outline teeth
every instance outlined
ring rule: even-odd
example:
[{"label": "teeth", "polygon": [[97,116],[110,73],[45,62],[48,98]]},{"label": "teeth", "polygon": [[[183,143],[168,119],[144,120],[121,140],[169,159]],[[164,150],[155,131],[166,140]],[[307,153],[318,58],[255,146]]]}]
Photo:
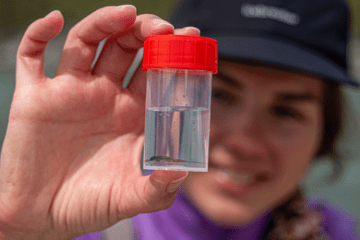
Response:
[{"label": "teeth", "polygon": [[229,176],[230,177],[228,173],[224,171],[220,171],[220,169],[217,173],[217,180],[221,183],[223,183],[229,180]]},{"label": "teeth", "polygon": [[255,177],[252,175],[245,173],[241,173],[229,170],[218,170],[217,175],[217,180],[221,183],[223,183],[229,181],[240,184],[247,185],[252,183],[255,181]]}]

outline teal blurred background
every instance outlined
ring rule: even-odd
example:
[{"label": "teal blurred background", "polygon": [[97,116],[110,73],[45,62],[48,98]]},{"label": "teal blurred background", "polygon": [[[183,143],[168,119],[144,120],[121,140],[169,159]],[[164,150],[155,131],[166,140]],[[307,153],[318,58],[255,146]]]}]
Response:
[{"label": "teal blurred background", "polygon": [[[28,1],[18,0],[0,0],[0,115],[0,140],[1,146],[5,135],[10,106],[15,84],[15,63],[16,51],[22,36],[27,26],[35,20],[44,16],[52,10],[60,10],[65,17],[65,25],[62,33],[51,42],[46,49],[45,66],[45,71],[48,76],[52,76],[56,69],[67,32],[75,23],[98,8],[109,5],[132,4],[136,6],[139,14],[144,13],[152,13],[166,19],[175,0],[143,0],[121,1],[108,0],[104,1],[63,0],[59,1],[33,0]],[[304,182],[307,187],[307,194],[322,197],[334,202],[346,208],[360,218],[360,96],[360,92],[352,89],[343,89],[347,102],[344,114],[346,122],[346,129],[338,144],[340,155],[347,162],[340,178],[335,181],[330,177],[332,169],[329,161],[323,161],[314,165]],[[360,83],[360,0],[348,0],[352,13],[352,39],[350,49],[351,72]]]}]

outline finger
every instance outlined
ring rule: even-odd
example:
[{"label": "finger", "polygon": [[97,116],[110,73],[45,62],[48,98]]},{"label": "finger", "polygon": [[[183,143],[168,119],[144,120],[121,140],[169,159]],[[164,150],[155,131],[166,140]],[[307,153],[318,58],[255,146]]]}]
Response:
[{"label": "finger", "polygon": [[40,81],[45,79],[44,68],[44,53],[47,43],[53,38],[60,33],[64,23],[63,15],[58,11],[53,11],[43,18],[36,21],[29,26],[24,35],[19,46],[17,54],[17,68],[16,66],[17,83],[23,82],[36,81]]},{"label": "finger", "polygon": [[65,43],[63,52],[57,73],[57,75],[67,72],[90,73],[92,62],[96,54],[96,50],[100,42],[104,39],[116,33],[128,30],[133,24],[136,18],[136,8],[131,5],[124,5],[116,7],[111,6],[102,8],[92,13],[81,21],[71,29]]},{"label": "finger", "polygon": [[200,30],[198,28],[194,27],[186,27],[179,29],[175,29],[174,34],[177,35],[187,35],[196,36],[200,36]]},{"label": "finger", "polygon": [[[133,75],[132,79],[127,86],[128,89],[136,93],[136,95],[144,97],[145,96],[146,88],[146,81],[144,81],[146,74],[141,68],[141,64],[139,64],[139,66]],[[200,36],[200,31],[198,28],[192,27],[184,27],[186,28],[176,29],[174,30],[174,34],[179,35],[185,35]]]},{"label": "finger", "polygon": [[138,49],[142,47],[144,39],[149,35],[172,34],[175,28],[169,23],[154,15],[148,14],[138,16],[132,28],[126,33],[121,33],[114,36],[107,40],[107,42],[93,70],[93,75],[104,75],[117,82],[121,81],[124,77],[133,61]]},{"label": "finger", "polygon": [[156,171],[150,175],[145,185],[144,192],[144,196],[147,202],[152,208],[148,211],[156,211],[165,209],[171,206],[171,205],[175,199],[177,190],[188,175],[188,172],[178,171]]}]

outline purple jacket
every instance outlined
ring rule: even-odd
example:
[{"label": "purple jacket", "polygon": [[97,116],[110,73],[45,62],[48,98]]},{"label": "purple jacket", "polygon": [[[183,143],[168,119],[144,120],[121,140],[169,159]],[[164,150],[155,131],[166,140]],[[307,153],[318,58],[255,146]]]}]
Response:
[{"label": "purple jacket", "polygon": [[98,232],[100,233],[92,233],[81,236],[74,239],[72,240],[102,240],[104,239],[102,233]]},{"label": "purple jacket", "polygon": [[[209,240],[230,239],[237,239],[258,240],[262,239],[265,230],[271,218],[272,213],[266,213],[256,220],[245,227],[231,229],[222,227],[206,219],[191,203],[180,189],[178,195],[173,205],[167,210],[146,214],[140,214],[134,218],[134,223],[135,239],[144,240],[165,240],[169,239],[176,240],[192,240],[205,239]],[[311,200],[311,206],[322,212],[325,217],[324,229],[332,240],[359,240],[360,238],[356,229],[356,220],[347,211],[322,200]],[[102,239],[98,233],[92,233],[76,239],[77,240],[85,240]]]}]

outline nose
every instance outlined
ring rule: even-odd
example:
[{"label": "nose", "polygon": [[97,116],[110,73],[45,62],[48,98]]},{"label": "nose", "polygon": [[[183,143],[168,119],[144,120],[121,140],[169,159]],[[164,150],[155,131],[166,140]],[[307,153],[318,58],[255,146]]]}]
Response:
[{"label": "nose", "polygon": [[227,150],[229,152],[235,155],[244,159],[253,159],[260,158],[265,155],[266,151],[266,130],[264,127],[264,121],[255,110],[246,110],[239,112],[234,112],[226,117],[225,122],[221,125],[220,129],[222,137],[219,139]]}]

